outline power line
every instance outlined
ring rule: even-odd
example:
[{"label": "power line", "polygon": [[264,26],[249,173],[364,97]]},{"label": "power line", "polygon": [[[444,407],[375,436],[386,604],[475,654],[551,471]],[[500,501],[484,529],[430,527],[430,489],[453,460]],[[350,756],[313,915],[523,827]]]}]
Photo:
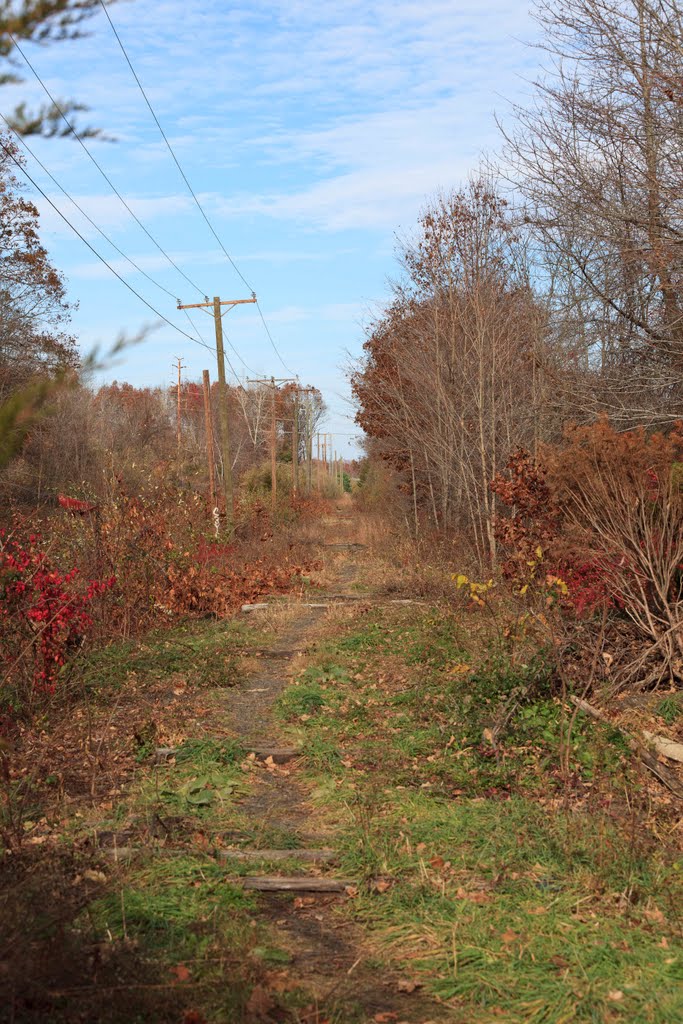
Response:
[{"label": "power line", "polygon": [[91,244],[68,219],[38,184],[12,152],[0,141],[0,145],[4,151],[33,186],[49,204],[52,208],[80,239],[87,247],[119,280],[133,294],[158,317],[183,336],[196,343],[196,339],[181,329],[161,313],[126,281]]},{"label": "power line", "polygon": [[[255,296],[255,291],[246,279],[229,253],[213,226],[199,200],[179,161],[142,85],[119,34],[112,20],[104,0],[99,0],[101,6],[109,23],[123,55],[172,158],[200,213],[228,261],[250,292]],[[260,306],[257,300],[256,305],[263,325],[271,345],[278,359],[288,373],[294,373],[284,361],[275,343]]]},{"label": "power line", "polygon": [[208,218],[185,173],[165,133],[136,72],[104,2],[100,0],[100,4],[110,25],[118,44],[158,129],[192,197],[208,227],[235,271],[249,291],[253,291],[223,244]]},{"label": "power line", "polygon": [[67,117],[53,96],[13,35],[8,33],[12,45],[16,48],[52,103],[54,108],[59,114],[78,143],[117,197],[148,238],[174,268],[199,294],[203,295],[204,291],[194,282],[185,273],[169,255],[141,221],[80,137]]},{"label": "power line", "polygon": [[172,292],[153,278],[145,271],[116,244],[97,224],[54,176],[44,164],[2,113],[0,116],[8,128],[16,137],[19,142],[43,171],[90,224],[134,269],[162,291],[173,298],[175,298]]}]

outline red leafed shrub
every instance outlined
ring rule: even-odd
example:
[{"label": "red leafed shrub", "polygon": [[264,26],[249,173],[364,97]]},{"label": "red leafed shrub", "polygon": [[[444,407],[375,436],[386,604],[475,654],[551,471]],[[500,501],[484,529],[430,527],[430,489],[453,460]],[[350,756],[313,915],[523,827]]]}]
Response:
[{"label": "red leafed shrub", "polygon": [[96,598],[114,586],[114,576],[104,580],[82,581],[76,567],[66,572],[56,567],[41,545],[39,536],[33,534],[25,541],[15,538],[7,538],[4,531],[0,531],[0,657],[5,684],[9,682],[23,697],[36,691],[54,693],[60,673],[72,653],[94,625],[89,609]]},{"label": "red leafed shrub", "polygon": [[629,622],[633,644],[624,646],[619,673],[622,682],[642,687],[683,680],[683,424],[678,424],[668,433],[649,433],[643,429],[619,432],[604,418],[589,426],[571,428],[563,445],[543,450],[543,470],[523,451],[511,458],[506,474],[493,480],[492,489],[510,509],[496,524],[497,537],[506,554],[504,570],[526,593],[530,581],[548,574],[567,588],[562,604],[583,618],[600,608],[613,610],[621,620]]},{"label": "red leafed shrub", "polygon": [[491,489],[508,509],[507,514],[497,515],[494,526],[496,539],[505,551],[503,570],[506,576],[521,582],[527,580],[529,563],[539,561],[538,548],[543,554],[556,539],[560,524],[560,511],[551,489],[546,480],[546,470],[541,467],[525,449],[518,449],[509,459],[504,472],[496,476],[491,483]]},{"label": "red leafed shrub", "polygon": [[226,565],[195,562],[185,565],[170,565],[167,571],[170,587],[167,598],[169,609],[177,613],[211,613],[219,616],[227,614],[245,603],[249,603],[266,594],[286,593],[303,576],[320,567],[316,561],[299,564],[282,563],[276,565],[262,558],[233,569]]},{"label": "red leafed shrub", "polygon": [[580,618],[591,615],[597,611],[606,607],[617,607],[618,603],[611,591],[604,564],[594,561],[580,561],[573,564],[562,563],[556,570],[556,575],[567,584],[568,594],[564,602]]}]

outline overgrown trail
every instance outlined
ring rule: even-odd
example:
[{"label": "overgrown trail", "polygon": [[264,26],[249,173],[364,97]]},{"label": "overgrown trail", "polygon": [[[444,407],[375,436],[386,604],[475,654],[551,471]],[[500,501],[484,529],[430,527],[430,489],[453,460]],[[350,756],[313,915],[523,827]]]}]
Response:
[{"label": "overgrown trail", "polygon": [[561,771],[566,712],[553,684],[552,669],[537,647],[502,648],[481,609],[443,598],[444,575],[415,564],[413,548],[394,546],[379,520],[354,515],[350,501],[313,526],[300,523],[292,541],[321,561],[314,584],[219,622],[195,621],[94,653],[85,676],[83,703],[53,729],[33,734],[25,774],[44,803],[23,808],[22,843],[0,862],[0,1019],[25,1024],[276,1024],[499,1024],[668,1024],[683,1017],[679,958],[682,875],[674,853],[677,813],[610,727],[578,718],[573,726],[569,774]]},{"label": "overgrown trail", "polygon": [[[293,1018],[305,1021],[431,1021],[440,1018],[437,1005],[420,994],[400,994],[397,974],[386,968],[379,972],[366,946],[362,930],[337,913],[340,904],[355,896],[358,878],[339,878],[334,822],[317,812],[310,799],[311,783],[304,778],[307,766],[307,747],[295,747],[276,714],[276,704],[298,668],[335,627],[335,610],[353,602],[373,600],[366,589],[363,598],[353,586],[362,581],[365,546],[357,540],[358,525],[349,500],[323,521],[322,550],[324,585],[299,602],[288,602],[275,629],[273,641],[252,660],[246,681],[225,694],[224,708],[217,709],[210,727],[236,738],[243,748],[256,754],[250,790],[238,803],[243,834],[259,838],[256,844],[242,841],[238,853],[249,863],[271,862],[274,868],[245,884],[263,887],[258,898],[256,917],[267,921],[275,937],[290,958],[286,987],[300,988],[311,994],[312,1003]],[[275,865],[287,858],[302,865],[284,876]],[[252,999],[251,1012],[259,1012],[258,999]],[[337,883],[342,891],[330,893],[326,888]],[[263,1012],[271,1000],[265,990]],[[270,849],[262,849],[267,838]]]}]

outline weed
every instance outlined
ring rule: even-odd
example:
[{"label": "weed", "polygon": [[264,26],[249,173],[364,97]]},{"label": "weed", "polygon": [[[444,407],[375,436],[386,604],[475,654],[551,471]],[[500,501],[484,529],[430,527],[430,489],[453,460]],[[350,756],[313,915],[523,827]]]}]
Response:
[{"label": "weed", "polygon": [[675,694],[663,698],[656,706],[656,712],[665,722],[669,726],[673,726],[683,713],[683,703],[679,694]]}]

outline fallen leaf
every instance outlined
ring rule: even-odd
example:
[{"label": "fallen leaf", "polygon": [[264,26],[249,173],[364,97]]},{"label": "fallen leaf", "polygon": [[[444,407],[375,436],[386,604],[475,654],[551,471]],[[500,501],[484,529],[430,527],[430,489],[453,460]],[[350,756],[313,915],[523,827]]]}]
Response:
[{"label": "fallen leaf", "polygon": [[83,879],[94,882],[103,883],[107,881],[107,876],[101,871],[90,869],[88,869],[83,872]]},{"label": "fallen leaf", "polygon": [[441,856],[436,856],[431,858],[429,862],[430,865],[433,869],[438,870],[442,869],[445,865],[445,861]]},{"label": "fallen leaf", "polygon": [[399,979],[397,986],[398,991],[409,994],[422,987],[423,983],[419,980],[405,979]]},{"label": "fallen leaf", "polygon": [[385,880],[380,879],[374,883],[374,887],[377,892],[381,893],[385,892],[391,888],[391,883]]},{"label": "fallen leaf", "polygon": [[609,990],[607,996],[610,1001],[619,1001],[623,1000],[624,995],[621,990]]},{"label": "fallen leaf", "polygon": [[188,982],[191,976],[191,973],[187,967],[183,964],[179,964],[171,968],[171,973],[178,982]]},{"label": "fallen leaf", "polygon": [[509,929],[502,933],[501,938],[504,944],[509,945],[515,942],[519,937],[517,933],[510,929]]},{"label": "fallen leaf", "polygon": [[257,1017],[266,1018],[275,1005],[275,1003],[267,989],[260,985],[256,985],[252,991],[245,1008],[249,1014],[253,1014]]},{"label": "fallen leaf", "polygon": [[358,896],[359,892],[358,888],[355,886],[345,886],[345,894],[351,898],[354,898]]},{"label": "fallen leaf", "polygon": [[390,1024],[390,1022],[398,1021],[398,1014],[391,1011],[383,1011],[375,1014],[372,1020],[378,1024]]}]

